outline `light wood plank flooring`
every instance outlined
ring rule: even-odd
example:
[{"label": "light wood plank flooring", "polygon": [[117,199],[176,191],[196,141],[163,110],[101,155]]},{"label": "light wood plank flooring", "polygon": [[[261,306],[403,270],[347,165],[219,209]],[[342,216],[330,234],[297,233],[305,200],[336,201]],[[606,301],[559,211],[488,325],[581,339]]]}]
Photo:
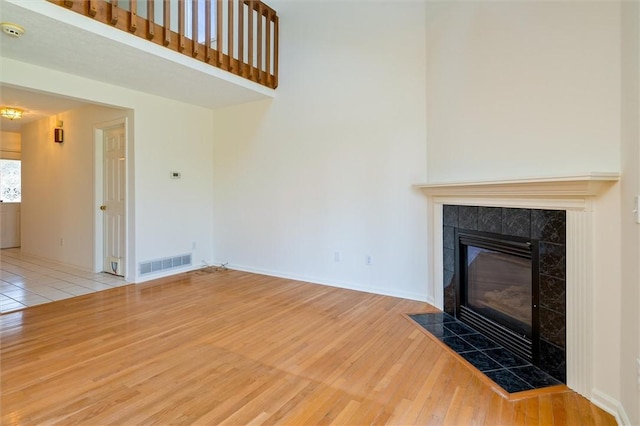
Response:
[{"label": "light wood plank flooring", "polygon": [[401,314],[434,311],[430,304],[233,271],[206,274],[190,273],[142,284],[116,288],[4,314],[1,318],[1,412],[3,425],[34,424],[132,425],[137,424],[188,424],[211,425],[281,424],[298,425],[330,424],[353,425],[381,424],[590,425],[614,425],[614,419],[573,392],[544,395],[511,402],[498,395],[454,356],[436,343]]}]

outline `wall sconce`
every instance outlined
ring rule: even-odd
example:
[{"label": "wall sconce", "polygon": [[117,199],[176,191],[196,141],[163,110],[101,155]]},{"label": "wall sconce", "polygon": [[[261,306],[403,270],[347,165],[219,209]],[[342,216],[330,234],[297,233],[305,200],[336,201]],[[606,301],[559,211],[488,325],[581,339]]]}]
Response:
[{"label": "wall sconce", "polygon": [[54,131],[54,142],[57,143],[63,143],[63,129],[61,128],[55,128]]},{"label": "wall sconce", "polygon": [[23,112],[23,110],[17,108],[7,107],[2,107],[0,110],[0,116],[1,116],[10,120],[18,119],[22,118]]}]

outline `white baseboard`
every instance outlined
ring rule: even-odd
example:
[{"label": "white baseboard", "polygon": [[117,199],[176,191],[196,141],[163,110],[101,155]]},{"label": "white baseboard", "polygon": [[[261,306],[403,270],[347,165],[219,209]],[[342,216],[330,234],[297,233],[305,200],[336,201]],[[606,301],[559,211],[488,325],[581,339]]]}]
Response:
[{"label": "white baseboard", "polygon": [[627,426],[631,426],[631,423],[627,414],[623,406],[620,402],[606,394],[594,388],[592,392],[591,402],[608,413],[614,416],[618,425]]},{"label": "white baseboard", "polygon": [[[355,283],[332,281],[309,276],[293,274],[265,269],[249,267],[249,266],[233,264],[230,263],[226,265],[230,269],[282,278],[289,279],[322,285],[364,292],[382,295],[429,303],[425,295],[417,293],[376,288],[365,286]],[[214,262],[214,264],[220,264],[224,262]]]}]

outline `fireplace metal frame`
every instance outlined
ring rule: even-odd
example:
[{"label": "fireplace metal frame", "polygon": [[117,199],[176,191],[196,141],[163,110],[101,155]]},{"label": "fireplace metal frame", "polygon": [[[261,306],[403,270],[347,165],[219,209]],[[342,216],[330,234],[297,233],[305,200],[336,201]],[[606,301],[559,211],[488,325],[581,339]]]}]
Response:
[{"label": "fireplace metal frame", "polygon": [[[534,239],[517,237],[456,228],[454,231],[455,251],[454,255],[455,265],[454,284],[456,297],[455,316],[475,329],[535,365],[539,365],[540,347],[539,296],[539,250],[538,241]],[[466,306],[466,295],[463,284],[466,280],[467,268],[466,262],[460,260],[466,258],[466,249],[469,245],[529,259],[531,260],[531,275],[532,313],[531,336],[524,336],[485,316]]]}]

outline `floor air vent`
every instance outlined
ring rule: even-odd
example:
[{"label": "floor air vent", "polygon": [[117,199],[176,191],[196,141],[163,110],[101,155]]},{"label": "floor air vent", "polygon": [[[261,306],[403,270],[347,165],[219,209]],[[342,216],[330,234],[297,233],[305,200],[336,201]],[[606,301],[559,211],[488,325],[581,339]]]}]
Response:
[{"label": "floor air vent", "polygon": [[140,275],[144,275],[181,267],[188,266],[192,264],[192,254],[186,254],[173,257],[154,260],[139,263]]}]

